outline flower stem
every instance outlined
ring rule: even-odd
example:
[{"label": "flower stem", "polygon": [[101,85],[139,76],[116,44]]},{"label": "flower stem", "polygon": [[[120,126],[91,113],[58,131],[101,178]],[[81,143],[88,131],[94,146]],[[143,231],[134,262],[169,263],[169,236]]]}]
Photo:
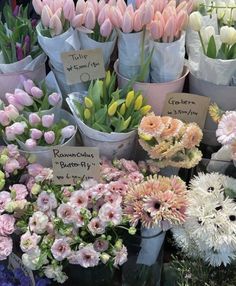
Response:
[{"label": "flower stem", "polygon": [[198,33],[199,37],[202,47],[204,53],[206,56],[206,52],[204,44],[202,38],[200,31]]}]

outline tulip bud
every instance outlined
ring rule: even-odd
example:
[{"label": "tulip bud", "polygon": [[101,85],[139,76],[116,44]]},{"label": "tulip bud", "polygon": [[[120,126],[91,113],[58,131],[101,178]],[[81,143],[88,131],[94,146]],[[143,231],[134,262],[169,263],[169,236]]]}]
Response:
[{"label": "tulip bud", "polygon": [[43,95],[43,91],[39,88],[35,86],[33,87],[32,87],[31,91],[31,95],[36,98],[40,99]]},{"label": "tulip bud", "polygon": [[23,105],[19,104],[16,100],[15,95],[10,93],[6,93],[5,95],[6,99],[7,100],[9,104],[14,106],[20,111],[22,111],[24,109]]},{"label": "tulip bud", "polygon": [[163,26],[161,21],[159,20],[155,21],[152,21],[150,25],[150,31],[151,35],[154,40],[159,40],[163,36],[164,30],[164,26]]},{"label": "tulip bud", "polygon": [[31,193],[34,195],[40,194],[39,193],[41,189],[40,185],[36,184],[35,183],[31,189]]},{"label": "tulip bud", "polygon": [[31,113],[29,116],[29,122],[31,126],[34,126],[40,123],[41,123],[41,118],[35,113]]},{"label": "tulip bud", "polygon": [[233,27],[223,26],[222,28],[221,26],[220,33],[220,38],[221,42],[226,44],[233,45],[236,41],[236,31]]},{"label": "tulip bud", "polygon": [[87,97],[85,97],[84,100],[85,106],[90,109],[91,108],[93,107],[93,103],[91,99]]},{"label": "tulip bud", "polygon": [[25,142],[26,147],[30,149],[32,149],[37,146],[37,142],[33,139],[27,139]]},{"label": "tulip bud", "polygon": [[48,128],[49,128],[53,125],[54,121],[54,114],[50,114],[52,115],[43,115],[42,118],[42,123],[43,127]]},{"label": "tulip bud", "polygon": [[48,5],[44,5],[46,6],[43,6],[41,16],[41,21],[44,27],[47,28],[49,27],[50,20],[53,14],[49,6]]},{"label": "tulip bud", "polygon": [[63,12],[64,18],[70,21],[72,21],[72,20],[75,16],[75,5],[73,1],[74,0],[66,0],[63,7]]},{"label": "tulip bud", "polygon": [[138,110],[142,107],[143,101],[143,96],[140,94],[136,99],[134,105],[134,110]]},{"label": "tulip bud", "polygon": [[134,21],[133,23],[134,27],[134,31],[137,32],[141,31],[143,27],[142,14],[140,10],[136,10],[134,16]]},{"label": "tulip bud", "polygon": [[55,14],[51,17],[49,24],[49,28],[51,29],[50,32],[52,36],[53,37],[61,34],[63,30],[62,23],[59,17]]},{"label": "tulip bud", "polygon": [[55,92],[51,94],[50,94],[48,98],[48,101],[51,106],[56,106],[61,100],[61,94]]},{"label": "tulip bud", "polygon": [[132,104],[134,97],[134,90],[133,90],[129,92],[128,93],[126,97],[125,103],[127,108]]},{"label": "tulip bud", "polygon": [[61,131],[61,133],[62,137],[66,139],[72,137],[75,133],[75,127],[72,125],[71,125],[64,127]]},{"label": "tulip bud", "polygon": [[126,111],[126,106],[124,102],[121,106],[119,111],[122,116],[124,115]]},{"label": "tulip bud", "polygon": [[0,156],[0,164],[3,165],[8,161],[9,157],[8,156],[3,154],[3,155]]},{"label": "tulip bud", "polygon": [[34,82],[30,79],[23,81],[24,90],[29,94],[31,94],[31,90],[34,86],[35,88],[35,86]]},{"label": "tulip bud", "polygon": [[83,14],[85,12],[86,8],[86,4],[84,0],[78,0],[76,4],[76,14],[80,15],[78,14]]},{"label": "tulip bud", "polygon": [[199,32],[202,26],[202,18],[201,14],[197,11],[196,11],[192,13],[191,13],[189,17],[189,26],[195,31]]},{"label": "tulip bud", "polygon": [[213,36],[215,35],[215,31],[213,26],[208,26],[206,27],[201,28],[200,32],[202,37],[203,43],[207,45],[212,35]]},{"label": "tulip bud", "polygon": [[120,10],[122,14],[124,14],[126,9],[126,4],[124,0],[117,0],[117,6],[119,10]]},{"label": "tulip bud", "polygon": [[110,255],[106,253],[102,253],[100,256],[100,258],[102,262],[102,263],[106,264],[109,260],[110,259]]},{"label": "tulip bud", "polygon": [[29,96],[29,94],[24,91],[20,89],[15,89],[15,91],[14,95],[17,102],[18,103],[21,105],[25,106],[29,106],[33,105],[33,100],[31,96]]},{"label": "tulip bud", "polygon": [[9,126],[5,128],[5,135],[7,140],[10,141],[14,141],[15,139],[15,134],[13,128],[10,126]]},{"label": "tulip bud", "polygon": [[11,127],[15,135],[22,135],[24,133],[25,129],[27,126],[25,122],[16,122],[12,124]]},{"label": "tulip bud", "polygon": [[130,123],[132,118],[131,117],[130,115],[127,120],[126,118],[125,122],[124,120],[124,125],[123,125],[125,129],[127,129]]},{"label": "tulip bud", "polygon": [[112,103],[108,109],[108,115],[111,116],[112,116],[116,113],[118,105],[117,101],[116,101]]},{"label": "tulip bud", "polygon": [[151,109],[152,107],[150,105],[147,105],[143,106],[140,110],[140,111],[142,115],[146,115]]},{"label": "tulip bud", "polygon": [[127,12],[127,9],[126,11],[123,18],[123,22],[121,27],[123,32],[126,33],[131,33],[133,30],[133,20],[129,12]]},{"label": "tulip bud", "polygon": [[32,4],[35,11],[38,15],[41,15],[43,7],[44,6],[41,0],[32,0]]},{"label": "tulip bud", "polygon": [[111,78],[111,74],[109,70],[106,72],[105,82],[106,88],[108,88],[110,84]]},{"label": "tulip bud", "polygon": [[123,19],[121,11],[116,7],[115,6],[111,6],[109,12],[109,18],[104,21],[104,22],[109,19],[112,25],[111,24],[111,28],[113,24],[113,26],[117,28],[120,28],[122,24]]},{"label": "tulip bud", "polygon": [[41,138],[43,134],[41,130],[35,128],[31,128],[33,129],[30,129],[30,137],[35,140],[37,140]]},{"label": "tulip bud", "polygon": [[55,139],[55,133],[53,131],[49,131],[44,133],[44,138],[47,144],[51,144],[50,145],[54,143]]},{"label": "tulip bud", "polygon": [[6,114],[9,119],[14,120],[19,116],[19,113],[16,107],[11,104],[7,106],[4,108],[4,110]]},{"label": "tulip bud", "polygon": [[85,17],[84,24],[87,29],[93,30],[96,24],[96,21],[95,12],[92,8],[88,8],[86,12]]},{"label": "tulip bud", "polygon": [[84,23],[84,14],[78,14],[80,15],[76,15],[73,19],[72,22],[72,26],[77,29],[81,27]]},{"label": "tulip bud", "polygon": [[0,123],[2,126],[6,126],[10,124],[10,119],[5,111],[1,110],[0,111]]},{"label": "tulip bud", "polygon": [[0,180],[1,180],[5,178],[5,174],[0,170]]},{"label": "tulip bud", "polygon": [[110,19],[106,19],[100,27],[100,33],[103,37],[108,38],[110,35],[112,31],[112,29],[113,27],[111,22]]},{"label": "tulip bud", "polygon": [[84,111],[84,117],[87,121],[88,120],[91,118],[91,114],[90,110],[86,108]]}]

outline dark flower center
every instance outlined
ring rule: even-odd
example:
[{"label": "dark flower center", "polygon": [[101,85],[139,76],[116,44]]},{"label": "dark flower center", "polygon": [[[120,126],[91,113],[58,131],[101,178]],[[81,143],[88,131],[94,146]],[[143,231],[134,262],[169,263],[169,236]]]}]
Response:
[{"label": "dark flower center", "polygon": [[218,211],[222,209],[224,207],[220,206],[218,206],[214,209]]},{"label": "dark flower center", "polygon": [[236,220],[236,216],[234,215],[230,215],[229,217],[230,221],[235,221]]},{"label": "dark flower center", "polygon": [[159,210],[161,205],[160,202],[155,202],[154,207],[155,209]]},{"label": "dark flower center", "polygon": [[214,187],[210,187],[206,190],[209,192],[214,191]]}]

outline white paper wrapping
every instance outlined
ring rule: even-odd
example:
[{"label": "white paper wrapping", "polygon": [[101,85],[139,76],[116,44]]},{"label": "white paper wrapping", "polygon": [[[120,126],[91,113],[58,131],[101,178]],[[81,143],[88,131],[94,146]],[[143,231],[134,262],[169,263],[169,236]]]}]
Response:
[{"label": "white paper wrapping", "polygon": [[165,232],[164,232],[159,235],[156,235],[162,231],[160,227],[156,227],[154,228],[149,228],[151,229],[146,228],[142,228],[141,232],[141,236],[146,237],[153,237],[151,238],[142,238],[141,245],[141,249],[138,255],[137,262],[137,264],[143,264],[149,266],[153,265],[156,261],[158,257],[163,243],[165,238]]},{"label": "white paper wrapping", "polygon": [[230,146],[228,145],[224,145],[226,146],[222,146],[217,152],[212,154],[211,159],[207,167],[207,172],[215,172],[224,173],[224,172],[227,168],[229,165],[229,163],[232,159],[232,151]]},{"label": "white paper wrapping", "polygon": [[159,83],[172,81],[177,79],[182,76],[183,69],[184,65],[185,51],[185,32],[181,35],[180,39],[171,43],[162,43],[156,42],[152,40],[151,43],[151,51],[153,47],[154,50],[151,61],[151,70],[150,72],[151,82]]},{"label": "white paper wrapping", "polygon": [[117,33],[116,30],[113,30],[113,32],[111,36],[111,41],[105,42],[98,42],[90,38],[87,34],[80,31],[78,31],[79,37],[81,44],[81,49],[89,50],[91,49],[95,49],[99,48],[102,49],[104,61],[105,68],[108,68],[110,62],[110,58],[115,46],[117,37]]},{"label": "white paper wrapping", "polygon": [[[121,75],[127,78],[131,78],[136,75],[138,75],[140,71],[141,61],[141,51],[143,36],[143,31],[135,33],[127,33],[127,34],[120,31],[118,31],[118,45],[119,67],[119,71]],[[144,51],[145,58],[146,60],[149,54],[149,35],[147,31],[146,32],[145,38]],[[148,74],[147,79],[149,76]]]}]

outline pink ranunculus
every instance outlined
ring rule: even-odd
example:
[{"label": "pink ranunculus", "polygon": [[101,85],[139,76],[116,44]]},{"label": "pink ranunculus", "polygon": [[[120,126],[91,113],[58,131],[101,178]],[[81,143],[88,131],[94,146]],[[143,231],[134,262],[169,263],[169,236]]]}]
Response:
[{"label": "pink ranunculus", "polygon": [[138,166],[135,162],[131,160],[121,159],[120,161],[122,164],[123,168],[127,170],[128,172],[132,172],[137,171],[139,170]]},{"label": "pink ranunculus", "polygon": [[12,144],[8,144],[7,146],[7,150],[10,157],[18,157],[19,155],[19,151],[17,145]]},{"label": "pink ranunculus", "polygon": [[25,80],[23,82],[24,90],[29,94],[31,94],[31,90],[34,86],[35,88],[35,86],[34,82],[30,79]]},{"label": "pink ranunculus", "polygon": [[27,252],[32,250],[36,248],[41,238],[42,237],[34,233],[31,234],[28,230],[27,232],[22,235],[21,238],[20,243],[20,247],[23,252]]},{"label": "pink ranunculus", "polygon": [[31,128],[33,129],[30,129],[30,135],[31,139],[38,140],[42,137],[43,134],[41,130],[35,128]]},{"label": "pink ranunculus", "polygon": [[22,169],[26,167],[28,163],[27,159],[23,156],[21,154],[17,159],[19,163],[20,169]]},{"label": "pink ranunculus", "polygon": [[89,231],[91,232],[93,236],[96,236],[98,234],[103,234],[105,231],[106,223],[105,223],[100,219],[97,217],[94,218],[89,222],[88,227]]},{"label": "pink ranunculus", "polygon": [[67,224],[70,223],[74,223],[76,221],[77,215],[75,211],[70,204],[66,203],[68,204],[62,204],[58,207],[57,212],[57,216],[62,219],[63,222]]},{"label": "pink ranunculus", "polygon": [[47,225],[49,220],[47,215],[40,211],[36,211],[38,212],[34,212],[32,216],[30,217],[29,222],[29,227],[30,231],[34,232],[38,234],[42,234],[46,231]]},{"label": "pink ranunculus", "polygon": [[67,198],[71,197],[72,192],[70,192],[70,190],[66,187],[65,186],[62,190],[62,192],[63,196]]},{"label": "pink ranunculus", "polygon": [[19,169],[20,167],[19,162],[15,159],[9,159],[6,164],[5,164],[3,168],[4,168],[4,170],[8,173],[13,173],[14,171]]},{"label": "pink ranunculus", "polygon": [[46,143],[50,145],[54,143],[55,139],[55,133],[52,131],[48,131],[44,133],[44,138]]},{"label": "pink ranunculus", "polygon": [[73,207],[80,208],[78,209],[83,208],[85,208],[86,207],[88,203],[88,199],[87,194],[83,191],[79,190],[81,191],[77,191],[73,192],[69,200],[69,201]]},{"label": "pink ranunculus", "polygon": [[34,113],[31,113],[29,116],[29,122],[31,126],[35,126],[39,124],[40,122],[41,124],[41,119],[38,114]]},{"label": "pink ranunculus", "polygon": [[25,144],[27,148],[32,149],[36,147],[37,145],[37,144],[36,140],[29,138],[31,139],[27,139],[25,142]]},{"label": "pink ranunculus", "polygon": [[43,212],[47,212],[47,211],[55,209],[57,206],[57,201],[55,195],[52,193],[47,193],[45,190],[38,195],[37,202],[38,209]]},{"label": "pink ranunculus", "polygon": [[88,179],[90,180],[87,180],[81,183],[81,188],[84,190],[91,189],[89,188],[93,187],[97,185],[97,181],[93,179]]},{"label": "pink ranunculus", "polygon": [[55,239],[55,240],[51,248],[51,251],[53,256],[57,261],[61,261],[65,259],[71,254],[71,250],[70,246],[66,240],[66,238],[62,238],[58,239]]},{"label": "pink ranunculus", "polygon": [[132,183],[140,183],[144,178],[143,174],[139,173],[141,172],[136,171],[131,173],[128,175],[128,180]]},{"label": "pink ranunculus", "polygon": [[42,123],[43,127],[49,128],[53,125],[54,121],[54,114],[50,114],[52,115],[43,115],[42,118]]},{"label": "pink ranunculus", "polygon": [[75,133],[75,127],[72,125],[71,125],[64,127],[61,131],[61,133],[62,137],[66,139],[72,137]]},{"label": "pink ranunculus", "polygon": [[13,243],[11,238],[10,237],[0,236],[0,260],[4,260],[12,253]]},{"label": "pink ranunculus", "polygon": [[94,249],[92,244],[89,244],[84,247],[83,247],[77,251],[77,260],[78,264],[85,268],[97,266],[99,262],[99,253],[96,251]]},{"label": "pink ranunculus", "polygon": [[33,100],[31,96],[26,92],[23,90],[19,89],[15,89],[15,91],[14,95],[17,102],[19,104],[23,106],[29,106],[33,105]]},{"label": "pink ranunculus", "polygon": [[30,176],[35,177],[40,174],[43,169],[44,169],[42,165],[35,163],[36,164],[31,164],[27,166],[28,172]]},{"label": "pink ranunculus", "polygon": [[0,124],[5,127],[6,125],[7,127],[10,123],[10,119],[7,114],[4,110],[0,110]]},{"label": "pink ranunculus", "polygon": [[80,211],[77,211],[76,213],[75,222],[76,223],[74,223],[77,228],[79,228],[83,226],[84,224],[84,219],[80,213]]},{"label": "pink ranunculus", "polygon": [[5,236],[9,235],[13,233],[15,229],[14,224],[15,226],[15,218],[11,215],[7,214],[4,214],[0,215],[0,235]]},{"label": "pink ranunculus", "polygon": [[108,192],[105,196],[105,201],[115,205],[120,205],[122,201],[122,196],[117,193]]},{"label": "pink ranunculus", "polygon": [[100,238],[96,239],[96,240],[93,245],[95,250],[99,252],[103,252],[107,250],[109,246],[109,242],[106,240]]},{"label": "pink ranunculus", "polygon": [[1,191],[0,194],[0,214],[4,212],[6,204],[11,201],[11,197],[9,192],[3,191]]},{"label": "pink ranunculus", "polygon": [[61,94],[55,92],[51,94],[50,94],[48,98],[48,101],[51,106],[55,106],[60,103],[62,96],[61,98]]},{"label": "pink ranunculus", "polygon": [[14,106],[14,105],[10,104],[4,108],[4,110],[8,117],[9,118],[12,120],[15,120],[19,115],[18,109]]},{"label": "pink ranunculus", "polygon": [[40,99],[43,95],[43,91],[39,88],[35,86],[31,88],[31,95],[35,98]]},{"label": "pink ranunculus", "polygon": [[7,140],[10,141],[14,141],[16,137],[15,132],[14,134],[14,130],[11,126],[7,126],[5,129],[5,135]]},{"label": "pink ranunculus", "polygon": [[122,216],[122,211],[121,207],[118,206],[113,204],[107,203],[105,203],[100,209],[98,215],[100,219],[104,222],[111,222],[115,225],[118,225],[120,222],[121,224]]},{"label": "pink ranunculus", "polygon": [[110,182],[108,186],[107,185],[108,190],[112,193],[117,193],[123,195],[127,192],[128,188],[127,185],[126,185],[121,182],[117,181],[118,182]]},{"label": "pink ranunculus", "polygon": [[115,256],[114,265],[116,267],[120,266],[126,262],[127,261],[128,251],[127,253],[127,248],[123,245],[121,249],[121,250],[115,252]]},{"label": "pink ranunculus", "polygon": [[28,194],[28,192],[26,186],[22,184],[15,184],[8,188],[12,191],[11,192],[15,194],[15,199],[17,200],[21,200],[25,199]]}]

